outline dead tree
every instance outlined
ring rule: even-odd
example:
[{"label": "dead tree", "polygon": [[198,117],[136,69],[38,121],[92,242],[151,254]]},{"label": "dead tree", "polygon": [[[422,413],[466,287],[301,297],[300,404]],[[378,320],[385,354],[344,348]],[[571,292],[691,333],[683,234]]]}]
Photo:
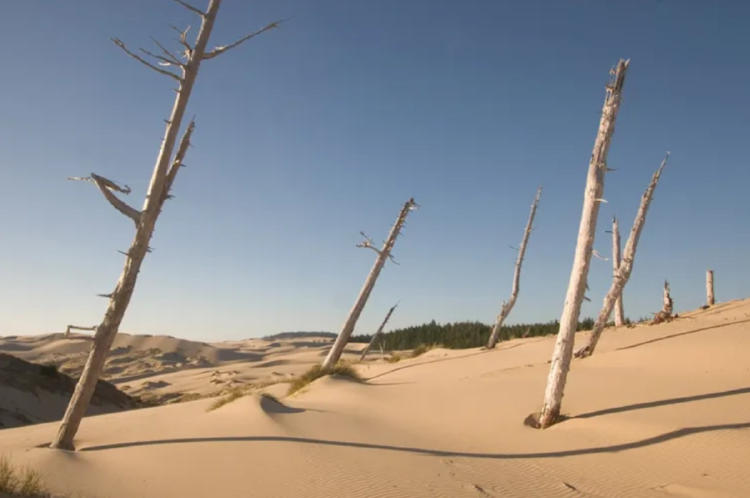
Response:
[{"label": "dead tree", "polygon": [[389,310],[383,321],[373,336],[370,342],[362,352],[360,357],[360,361],[363,361],[371,348],[375,343],[378,337],[380,337],[385,326],[394,311],[398,305],[398,303],[389,309]]},{"label": "dead tree", "polygon": [[409,213],[418,207],[412,197],[404,205],[400,212],[398,217],[381,249],[377,249],[370,238],[364,232],[360,232],[365,239],[357,247],[372,249],[377,255],[375,262],[365,281],[356,301],[322,365],[322,370],[327,371],[332,369],[338,361],[353,331],[357,321],[375,284],[377,278],[387,259],[392,259],[391,251]]},{"label": "dead tree", "polygon": [[494,325],[487,344],[488,349],[494,348],[499,339],[502,326],[513,307],[517,299],[519,289],[521,268],[523,261],[529,237],[532,230],[533,222],[538,204],[541,194],[542,188],[539,187],[531,207],[521,244],[519,247],[514,273],[511,295],[508,301],[504,301],[501,306],[501,310]]},{"label": "dead tree", "polygon": [[[613,217],[612,231],[613,241],[612,255],[613,265],[613,278],[617,278],[618,269],[620,265],[621,258],[620,235],[618,223],[616,217]],[[614,321],[616,326],[624,325],[625,321],[622,292],[620,293],[615,301],[614,308]]]},{"label": "dead tree", "polygon": [[166,127],[143,206],[140,212],[117,197],[117,193],[129,194],[130,190],[100,176],[93,174],[85,179],[95,184],[106,198],[116,209],[130,218],[135,223],[136,233],[130,247],[125,253],[125,263],[115,288],[108,296],[109,303],[102,321],[96,328],[93,346],[51,447],[72,450],[74,436],[87,409],[108,353],[131,298],[142,262],[147,252],[156,221],[165,201],[170,197],[170,190],[184,159],[194,127],[192,120],[187,126],[174,154],[177,137],[194,83],[202,61],[213,58],[259,34],[276,27],[279,23],[272,23],[257,31],[249,34],[230,44],[217,47],[211,50],[206,49],[221,0],[210,0],[205,12],[180,0],[175,1],[200,17],[201,23],[195,42],[191,45],[187,37],[189,28],[179,32],[180,54],[174,53],[155,41],[158,48],[156,53],[143,49],[138,53],[131,51],[120,39],[113,39],[114,43],[128,55],[153,70],[177,81],[176,95],[170,116],[166,121]]},{"label": "dead tree", "polygon": [[657,170],[653,175],[649,185],[644,193],[626,244],[622,261],[618,267],[609,290],[604,299],[603,305],[595,323],[587,345],[576,351],[575,356],[580,358],[589,356],[593,353],[614,306],[621,294],[631,274],[634,262],[637,246],[646,218],[647,213],[653,194],[669,156],[668,152]]},{"label": "dead tree", "polygon": [[712,306],[715,304],[714,291],[714,276],[713,271],[709,269],[706,273],[706,302],[707,306]]},{"label": "dead tree", "polygon": [[674,318],[673,313],[673,301],[670,294],[670,290],[669,286],[668,281],[665,280],[664,284],[663,293],[663,306],[661,311],[655,314],[655,315],[651,323],[651,325],[670,321]]},{"label": "dead tree", "polygon": [[599,127],[595,141],[588,171],[575,255],[559,329],[552,357],[543,406],[536,423],[539,427],[546,428],[555,422],[559,416],[564,388],[573,352],[574,339],[581,307],[587,285],[587,277],[592,254],[599,208],[604,189],[604,178],[608,169],[606,160],[611,139],[614,129],[629,61],[620,59],[615,69],[610,71],[611,79],[607,86]]}]

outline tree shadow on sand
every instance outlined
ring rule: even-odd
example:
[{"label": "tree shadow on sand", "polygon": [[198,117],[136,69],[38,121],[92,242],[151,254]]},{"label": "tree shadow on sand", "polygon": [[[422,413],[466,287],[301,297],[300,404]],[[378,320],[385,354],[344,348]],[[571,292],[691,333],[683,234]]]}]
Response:
[{"label": "tree shadow on sand", "polygon": [[750,428],[750,422],[737,423],[683,428],[636,441],[606,446],[592,447],[568,450],[545,452],[513,453],[490,453],[455,451],[348,441],[341,441],[301,437],[281,436],[255,436],[183,438],[140,441],[108,444],[81,448],[80,451],[100,451],[133,447],[153,446],[173,444],[186,444],[220,442],[269,442],[303,444],[392,451],[439,457],[459,457],[485,459],[508,459],[553,458],[592,454],[616,452],[644,447],[695,434],[724,430],[734,430]]},{"label": "tree shadow on sand", "polygon": [[714,329],[726,327],[742,323],[750,322],[749,318],[744,320],[740,320],[727,323],[719,324],[701,328],[659,337],[653,339],[630,345],[618,348],[617,351],[630,349],[653,343],[678,337],[692,334]]}]

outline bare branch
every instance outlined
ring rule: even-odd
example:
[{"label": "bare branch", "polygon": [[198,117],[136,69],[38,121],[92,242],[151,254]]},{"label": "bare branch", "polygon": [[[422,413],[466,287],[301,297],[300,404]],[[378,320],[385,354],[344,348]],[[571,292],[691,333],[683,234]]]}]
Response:
[{"label": "bare branch", "polygon": [[184,64],[178,61],[174,61],[169,58],[155,54],[146,49],[140,48],[138,49],[145,54],[158,60],[159,61],[158,66],[174,66],[184,68]]},{"label": "bare branch", "polygon": [[181,30],[175,26],[171,26],[172,29],[176,31],[179,35],[179,43],[185,47],[185,51],[184,56],[186,60],[189,60],[191,55],[193,51],[193,47],[189,43],[187,40],[187,34],[191,28],[191,26],[187,26],[184,30]]},{"label": "bare branch", "polygon": [[171,60],[176,64],[180,64],[180,61],[178,57],[173,53],[169,50],[164,47],[158,40],[153,37],[151,37],[152,40],[163,53]]},{"label": "bare branch", "polygon": [[195,7],[187,3],[182,0],[172,0],[187,9],[193,12],[202,17],[202,18],[206,16],[206,13]]},{"label": "bare branch", "polygon": [[122,41],[116,38],[112,38],[112,41],[127,54],[148,67],[155,71],[171,77],[179,81],[183,80],[177,75],[169,71],[152,64],[144,59],[138,55],[129,50]]},{"label": "bare branch", "polygon": [[195,120],[192,119],[185,131],[178,147],[174,160],[167,173],[162,194],[162,203],[167,199],[172,197],[169,192],[179,169],[183,164],[184,157],[190,144],[190,138],[195,126]]},{"label": "bare branch", "polygon": [[269,24],[257,31],[251,33],[241,38],[234,42],[227,45],[214,47],[214,49],[203,54],[203,59],[210,59],[215,57],[226,51],[235,47],[254,37],[272,29],[277,28],[282,21],[276,21]]},{"label": "bare branch", "polygon": [[107,178],[91,173],[91,177],[69,177],[68,180],[81,181],[88,181],[94,183],[99,189],[104,196],[118,211],[132,219],[137,226],[140,220],[141,213],[117,197],[112,191],[121,192],[128,195],[131,191],[130,186],[121,187]]}]

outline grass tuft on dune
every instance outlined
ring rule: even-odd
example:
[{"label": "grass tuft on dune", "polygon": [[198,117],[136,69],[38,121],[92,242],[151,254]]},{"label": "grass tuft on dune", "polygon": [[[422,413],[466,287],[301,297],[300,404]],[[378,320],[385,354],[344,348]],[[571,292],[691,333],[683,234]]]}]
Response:
[{"label": "grass tuft on dune", "polygon": [[7,457],[0,457],[0,495],[15,497],[42,498],[51,496],[42,484],[41,475],[32,469],[26,468],[20,470],[15,468]]},{"label": "grass tuft on dune", "polygon": [[340,362],[331,369],[327,371],[322,369],[322,365],[318,364],[314,366],[294,380],[291,384],[287,394],[290,395],[298,391],[308,385],[315,380],[326,375],[337,375],[349,378],[362,383],[362,379],[355,369],[351,365]]}]

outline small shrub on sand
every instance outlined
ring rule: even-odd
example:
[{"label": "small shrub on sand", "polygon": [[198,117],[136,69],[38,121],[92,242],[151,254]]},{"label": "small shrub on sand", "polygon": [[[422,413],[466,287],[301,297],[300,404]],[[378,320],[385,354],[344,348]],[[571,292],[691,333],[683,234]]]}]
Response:
[{"label": "small shrub on sand", "polygon": [[27,468],[20,471],[14,468],[6,457],[0,457],[0,495],[15,497],[45,498],[50,496],[49,492],[43,486],[40,475],[36,471]]},{"label": "small shrub on sand", "polygon": [[347,377],[357,381],[361,381],[361,378],[353,367],[343,362],[339,362],[329,371],[324,371],[319,364],[314,366],[291,382],[288,394],[291,394],[301,389],[317,379],[326,375],[338,375]]},{"label": "small shrub on sand", "polygon": [[415,358],[437,347],[442,347],[438,344],[427,344],[421,343],[423,344],[419,344],[412,352],[410,357]]}]

